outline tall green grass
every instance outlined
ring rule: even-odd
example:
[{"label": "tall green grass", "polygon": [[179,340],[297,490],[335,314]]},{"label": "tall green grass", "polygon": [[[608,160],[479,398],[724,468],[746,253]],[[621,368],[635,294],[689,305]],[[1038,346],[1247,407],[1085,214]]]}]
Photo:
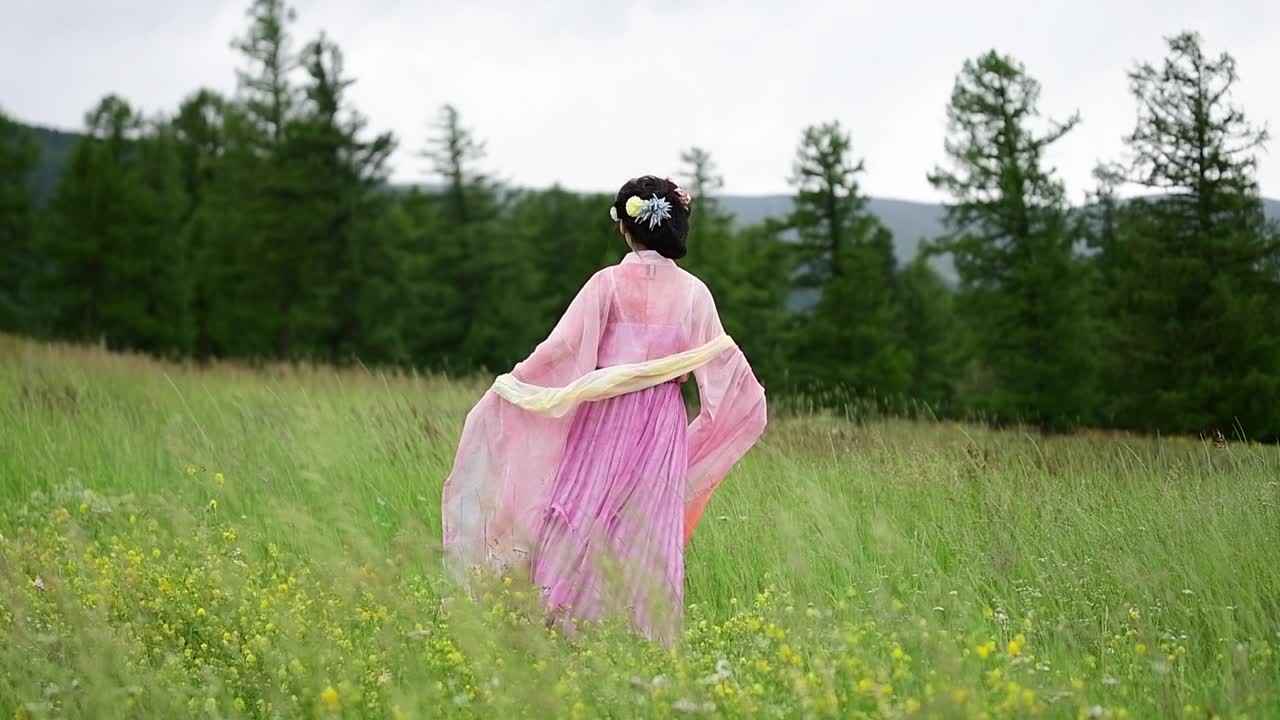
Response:
[{"label": "tall green grass", "polygon": [[860,424],[812,413],[771,418],[770,432],[722,486],[687,552],[686,638],[673,653],[634,638],[622,627],[590,628],[572,642],[548,632],[518,577],[467,600],[442,580],[438,545],[440,492],[465,414],[484,388],[481,382],[328,368],[177,365],[96,350],[0,338],[0,717],[440,717],[645,717],[670,715],[804,717],[1280,717],[1280,451],[1270,447],[1091,433],[1056,438],[964,425],[883,420]]}]

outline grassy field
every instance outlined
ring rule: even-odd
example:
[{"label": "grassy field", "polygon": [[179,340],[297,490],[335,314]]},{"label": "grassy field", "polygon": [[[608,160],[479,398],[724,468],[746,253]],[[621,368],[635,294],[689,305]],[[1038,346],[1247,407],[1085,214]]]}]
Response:
[{"label": "grassy field", "polygon": [[956,425],[882,421],[866,424],[812,415],[774,416],[767,436],[722,486],[688,552],[686,640],[669,654],[614,627],[593,628],[571,643],[545,629],[520,579],[498,580],[475,602],[456,595],[440,575],[439,496],[464,415],[483,387],[480,383],[324,369],[177,366],[93,350],[39,345],[0,336],[0,717],[375,717],[825,717],[1280,718],[1280,452],[1273,448],[1090,434],[1056,439]]}]

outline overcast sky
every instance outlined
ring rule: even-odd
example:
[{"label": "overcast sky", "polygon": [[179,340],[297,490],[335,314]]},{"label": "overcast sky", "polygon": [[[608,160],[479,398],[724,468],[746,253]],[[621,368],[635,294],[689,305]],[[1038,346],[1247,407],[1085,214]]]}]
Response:
[{"label": "overcast sky", "polygon": [[[871,195],[937,201],[924,175],[941,157],[948,93],[962,61],[992,47],[1017,56],[1043,85],[1041,110],[1060,119],[1079,109],[1084,123],[1049,154],[1075,200],[1081,198],[1096,160],[1122,158],[1122,138],[1136,118],[1124,72],[1137,60],[1164,56],[1163,36],[1188,28],[1201,32],[1210,51],[1229,50],[1238,60],[1241,78],[1234,96],[1252,121],[1280,133],[1280,3],[1275,0],[1116,0],[1030,1],[694,0],[657,2],[592,0],[297,0],[296,47],[323,29],[341,45],[355,83],[350,97],[375,128],[393,130],[402,142],[393,164],[397,180],[426,180],[425,163],[415,156],[441,103],[453,103],[489,149],[488,168],[513,184],[611,191],[632,174],[676,172],[680,149],[697,144],[711,151],[732,194],[785,193],[796,141],[807,124],[838,118],[851,132],[854,152],[867,160],[864,187]],[[243,31],[246,0],[0,0],[0,108],[26,122],[76,129],[87,109],[108,91],[117,93],[148,112],[172,111],[184,96],[201,85],[231,93],[239,60],[229,42]],[[1279,139],[1261,156],[1259,180],[1264,194],[1280,196]]]}]

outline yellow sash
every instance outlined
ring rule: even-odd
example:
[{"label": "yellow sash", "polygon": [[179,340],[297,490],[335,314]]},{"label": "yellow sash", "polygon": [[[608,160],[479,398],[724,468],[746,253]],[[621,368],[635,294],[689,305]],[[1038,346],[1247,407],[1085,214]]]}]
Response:
[{"label": "yellow sash", "polygon": [[721,353],[737,345],[729,335],[723,334],[709,342],[687,351],[652,360],[598,369],[588,373],[566,386],[558,388],[549,388],[523,383],[510,374],[500,375],[491,388],[497,395],[527,411],[553,417],[564,416],[580,403],[611,398],[662,384],[680,377],[705,365]]}]

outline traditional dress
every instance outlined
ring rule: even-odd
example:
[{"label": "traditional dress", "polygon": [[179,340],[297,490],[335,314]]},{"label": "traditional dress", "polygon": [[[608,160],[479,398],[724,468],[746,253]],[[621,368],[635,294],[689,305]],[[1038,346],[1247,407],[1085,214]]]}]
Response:
[{"label": "traditional dress", "polygon": [[[650,638],[669,643],[677,636],[683,609],[683,550],[714,489],[763,432],[766,422],[766,398],[743,354],[724,333],[711,294],[703,283],[654,251],[630,252],[621,264],[601,270],[583,287],[549,337],[509,374],[499,378],[467,417],[452,473],[443,487],[443,522],[446,565],[463,582],[476,565],[499,573],[520,569],[542,588],[550,612],[590,621],[624,613]],[[697,418],[688,424],[678,382],[691,372],[697,380],[702,408]]]}]

